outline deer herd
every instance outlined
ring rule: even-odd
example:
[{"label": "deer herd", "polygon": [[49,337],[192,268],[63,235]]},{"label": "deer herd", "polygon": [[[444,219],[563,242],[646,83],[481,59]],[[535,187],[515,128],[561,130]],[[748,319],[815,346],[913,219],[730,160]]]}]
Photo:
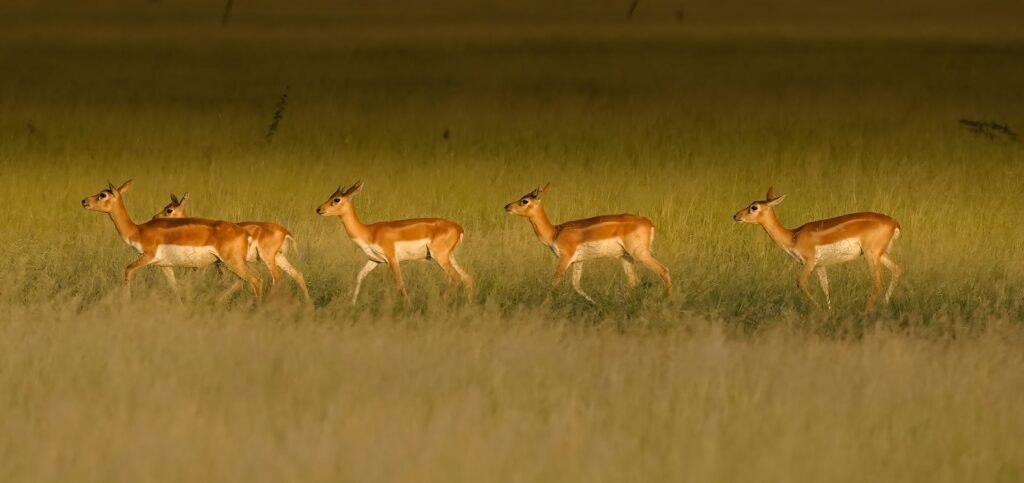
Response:
[{"label": "deer herd", "polygon": [[[295,238],[283,225],[258,221],[233,222],[192,217],[187,210],[188,192],[179,199],[172,194],[170,203],[148,221],[137,225],[126,210],[124,195],[132,186],[131,179],[116,187],[108,182],[107,188],[81,201],[83,208],[108,214],[120,238],[140,256],[124,270],[124,287],[129,296],[133,272],[148,265],[159,266],[173,291],[178,292],[174,267],[200,268],[214,265],[238,277],[222,297],[223,301],[247,283],[258,302],[264,293],[262,280],[247,264],[261,260],[271,274],[273,288],[280,284],[285,273],[294,281],[307,303],[312,303],[303,275],[286,257],[297,250]],[[807,286],[807,278],[815,271],[825,298],[826,308],[832,309],[826,267],[865,257],[873,282],[865,312],[873,310],[883,290],[882,266],[890,272],[890,281],[883,298],[888,303],[902,272],[889,252],[900,233],[900,224],[889,216],[869,212],[855,213],[808,223],[792,230],[782,226],[774,210],[785,199],[769,189],[764,200],[754,201],[733,216],[734,222],[760,225],[771,239],[803,266],[796,284],[815,306],[821,307]],[[580,286],[584,261],[607,258],[620,259],[629,289],[638,286],[637,263],[651,270],[662,280],[667,296],[673,291],[669,269],[651,253],[656,227],[649,218],[628,214],[606,215],[554,224],[548,219],[543,203],[550,184],[536,189],[504,207],[506,213],[527,218],[540,242],[549,248],[558,261],[550,284],[553,290],[571,267],[571,287],[589,303],[596,303]],[[367,261],[357,275],[350,299],[355,305],[364,279],[382,264],[387,266],[404,301],[409,298],[399,264],[412,260],[433,260],[449,278],[443,294],[447,300],[461,283],[469,299],[473,299],[473,278],[457,263],[456,252],[465,235],[461,225],[441,218],[422,218],[364,224],[356,214],[353,199],[363,188],[361,181],[347,188],[338,187],[315,211],[319,216],[339,218],[346,234],[365,254]]]}]

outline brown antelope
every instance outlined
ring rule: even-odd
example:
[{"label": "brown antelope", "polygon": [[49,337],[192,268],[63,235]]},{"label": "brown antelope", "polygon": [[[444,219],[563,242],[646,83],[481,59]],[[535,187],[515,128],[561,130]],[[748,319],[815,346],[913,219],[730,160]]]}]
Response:
[{"label": "brown antelope", "polygon": [[549,220],[545,212],[542,199],[549,187],[549,183],[542,188],[538,188],[504,207],[507,213],[528,218],[541,242],[549,247],[559,259],[551,284],[552,288],[556,288],[568,267],[573,266],[571,282],[575,291],[593,304],[593,299],[583,291],[580,285],[583,261],[601,258],[620,258],[630,289],[638,284],[635,262],[641,263],[659,275],[664,282],[666,294],[671,294],[672,285],[669,270],[652,256],[651,249],[655,228],[651,219],[629,214],[608,215],[566,222],[555,226]]},{"label": "brown antelope", "polygon": [[140,254],[139,258],[127,266],[124,273],[124,283],[129,296],[132,273],[138,269],[151,264],[161,267],[171,287],[177,292],[177,286],[172,267],[203,267],[220,262],[241,279],[250,285],[258,302],[262,291],[262,281],[248,270],[245,260],[250,238],[244,229],[235,224],[223,221],[190,218],[184,219],[158,219],[137,225],[132,221],[124,204],[123,195],[131,186],[133,181],[129,180],[117,188],[108,182],[108,188],[81,201],[82,205],[86,209],[108,214],[122,240]]},{"label": "brown antelope", "polygon": [[[302,273],[287,260],[286,255],[290,245],[293,250],[297,246],[291,233],[284,227],[273,223],[265,222],[237,222],[236,224],[244,229],[251,238],[246,257],[246,262],[255,262],[258,258],[262,260],[271,273],[273,283],[272,287],[276,287],[282,279],[282,270],[290,276],[297,284],[307,302],[312,302]],[[188,200],[189,195],[187,191],[179,200],[174,194],[170,195],[171,202],[155,215],[152,219],[171,218],[189,218],[188,212],[184,205]]]},{"label": "brown antelope", "polygon": [[831,308],[826,267],[850,261],[864,255],[868,262],[873,282],[873,286],[865,311],[871,312],[883,287],[882,265],[891,272],[891,281],[883,299],[888,302],[900,278],[901,270],[889,253],[893,244],[900,234],[900,224],[894,219],[885,215],[869,212],[855,213],[805,224],[792,230],[786,229],[778,220],[774,208],[784,200],[785,195],[776,196],[770,187],[765,200],[752,202],[749,206],[736,213],[733,218],[736,222],[759,224],[776,243],[803,265],[797,285],[816,306],[821,308],[806,285],[806,279],[816,270],[821,288],[825,295],[827,308]]},{"label": "brown antelope", "polygon": [[396,284],[404,300],[408,298],[399,263],[408,260],[434,260],[447,274],[449,282],[444,294],[446,300],[461,281],[466,288],[468,298],[472,299],[473,287],[472,279],[457,263],[454,253],[465,235],[461,226],[449,220],[430,218],[391,221],[363,224],[356,215],[352,199],[363,187],[361,181],[344,190],[340,187],[323,203],[315,211],[322,216],[338,216],[351,240],[364,251],[369,260],[358,273],[351,302],[355,304],[364,278],[382,263],[390,267]]}]

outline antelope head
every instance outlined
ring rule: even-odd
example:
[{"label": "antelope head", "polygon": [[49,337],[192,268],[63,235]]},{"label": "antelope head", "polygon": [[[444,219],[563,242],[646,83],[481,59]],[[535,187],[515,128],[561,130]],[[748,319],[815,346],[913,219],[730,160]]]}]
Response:
[{"label": "antelope head", "polygon": [[774,207],[779,204],[784,200],[786,195],[782,195],[776,196],[772,188],[769,188],[765,200],[755,201],[745,208],[737,212],[733,217],[735,222],[740,223],[761,224],[768,216],[774,216]]},{"label": "antelope head", "polygon": [[331,196],[316,209],[316,213],[322,216],[339,216],[351,208],[351,199],[363,188],[363,183],[360,181],[345,189],[340,186]]}]

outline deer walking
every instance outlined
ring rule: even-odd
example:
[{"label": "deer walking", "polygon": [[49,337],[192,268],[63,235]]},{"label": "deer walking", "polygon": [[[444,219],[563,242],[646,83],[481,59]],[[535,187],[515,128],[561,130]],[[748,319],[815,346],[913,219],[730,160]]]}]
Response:
[{"label": "deer walking", "polygon": [[108,188],[81,201],[83,208],[108,214],[122,240],[140,254],[139,258],[127,266],[124,273],[126,292],[130,297],[132,275],[136,270],[149,265],[160,266],[173,291],[178,290],[172,267],[204,267],[220,262],[251,287],[258,302],[262,293],[262,281],[248,270],[245,260],[250,237],[246,231],[235,224],[223,221],[191,218],[183,219],[157,219],[141,224],[134,224],[124,204],[123,194],[130,189],[133,180],[129,180],[116,188],[108,182]]},{"label": "deer walking", "polygon": [[[311,304],[311,298],[303,274],[290,263],[286,256],[289,249],[295,250],[296,243],[291,233],[283,226],[267,222],[257,222],[248,221],[235,223],[246,231],[251,238],[246,255],[246,262],[254,262],[258,259],[262,260],[272,275],[272,289],[280,284],[282,277],[282,270],[292,278],[298,286],[306,302]],[[172,192],[170,196],[171,202],[155,215],[152,219],[165,219],[188,218],[189,214],[185,205],[189,198],[187,191],[179,200]],[[228,295],[238,289],[238,283],[229,291]]]},{"label": "deer walking", "polygon": [[803,266],[797,285],[816,307],[821,308],[806,285],[806,281],[812,272],[816,272],[829,309],[831,305],[826,267],[850,261],[863,255],[867,260],[873,284],[865,312],[873,311],[883,286],[882,265],[891,273],[891,280],[883,300],[888,303],[901,275],[901,269],[889,253],[901,230],[899,223],[889,216],[869,212],[855,213],[808,223],[792,230],[784,228],[776,216],[774,207],[784,201],[785,195],[776,196],[770,187],[765,200],[755,201],[734,215],[734,222],[759,224],[774,241]]},{"label": "deer walking", "polygon": [[665,286],[666,295],[671,295],[672,285],[669,270],[651,254],[651,246],[654,236],[655,226],[649,218],[628,214],[608,215],[566,222],[555,226],[549,220],[543,206],[543,198],[549,187],[549,183],[542,188],[536,189],[504,207],[507,213],[528,218],[539,240],[551,249],[559,261],[550,284],[552,288],[557,287],[566,270],[572,265],[571,284],[575,291],[591,303],[596,303],[580,286],[584,261],[603,258],[619,258],[627,278],[628,288],[635,288],[638,284],[635,262],[639,262],[660,276]]},{"label": "deer walking", "polygon": [[466,289],[468,299],[473,297],[473,279],[461,268],[455,258],[454,252],[464,237],[464,231],[460,225],[451,221],[437,218],[414,219],[363,224],[356,214],[352,199],[363,187],[362,182],[358,182],[344,190],[340,186],[315,212],[321,216],[339,216],[349,238],[364,251],[368,260],[357,276],[352,296],[352,304],[356,303],[363,280],[376,268],[382,264],[389,266],[398,289],[404,299],[409,300],[400,267],[400,262],[410,260],[434,260],[447,274],[449,282],[443,296],[447,299],[456,288],[460,280]]}]

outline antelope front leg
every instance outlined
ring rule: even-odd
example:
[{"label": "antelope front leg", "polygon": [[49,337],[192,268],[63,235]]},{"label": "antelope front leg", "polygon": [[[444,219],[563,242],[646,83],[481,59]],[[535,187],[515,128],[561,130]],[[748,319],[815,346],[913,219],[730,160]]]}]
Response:
[{"label": "antelope front leg", "polygon": [[565,273],[571,263],[571,255],[567,255],[560,258],[554,274],[551,281],[551,290],[557,287]]},{"label": "antelope front leg", "polygon": [[379,263],[371,260],[367,262],[357,275],[357,277],[351,300],[352,304],[355,305],[361,288],[362,283],[366,276],[376,268],[379,266]]},{"label": "antelope front leg", "polygon": [[125,295],[127,298],[131,298],[131,281],[133,272],[153,262],[155,257],[152,253],[144,253],[142,256],[127,266],[124,273],[124,279]]},{"label": "antelope front leg", "polygon": [[816,308],[821,309],[820,304],[816,301],[808,288],[806,283],[807,279],[815,269],[815,263],[811,261],[806,263],[805,263],[798,279],[798,286],[812,303],[813,303]]},{"label": "antelope front leg", "polygon": [[582,262],[576,262],[573,266],[573,270],[571,282],[574,289],[577,293],[583,297],[589,302],[596,305],[596,302],[587,294],[582,290],[581,286],[582,268]]}]

